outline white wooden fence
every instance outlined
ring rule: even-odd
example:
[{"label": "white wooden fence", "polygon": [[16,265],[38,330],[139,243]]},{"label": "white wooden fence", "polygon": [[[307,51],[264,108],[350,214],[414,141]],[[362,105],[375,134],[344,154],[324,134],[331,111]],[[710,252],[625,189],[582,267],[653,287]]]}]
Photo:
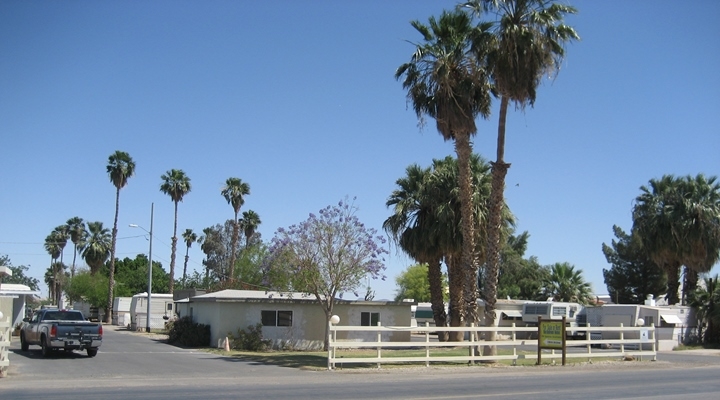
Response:
[{"label": "white wooden fence", "polygon": [[0,378],[5,377],[9,366],[8,350],[11,343],[12,325],[10,321],[10,316],[4,321],[0,321]]},{"label": "white wooden fence", "polygon": [[[467,362],[510,360],[515,364],[518,359],[537,359],[537,327],[518,327],[513,324],[511,327],[436,327],[432,326],[416,327],[392,326],[339,326],[329,323],[328,369],[334,369],[337,363],[347,364],[358,363],[376,363],[379,369],[382,363],[416,363],[423,362],[427,367],[432,362]],[[651,357],[654,362],[657,356],[654,325],[647,327],[621,327],[584,327],[567,329],[576,332],[585,332],[585,340],[568,340],[567,345],[566,357],[582,358],[613,357]],[[382,341],[382,333],[407,331],[423,335],[424,339],[413,341]],[[347,340],[337,339],[337,332],[374,332],[378,335],[374,341]],[[432,332],[462,332],[468,340],[460,342],[438,342]],[[338,349],[376,349],[375,357],[344,357],[337,354]],[[485,356],[478,352],[478,346],[494,345],[499,348],[512,349],[512,354]],[[424,349],[424,355],[414,356],[383,356],[383,349],[401,350]],[[431,354],[433,349],[467,347],[467,355]],[[562,357],[562,350],[552,350],[547,353],[543,352],[542,359],[558,359]],[[492,342],[480,339],[487,334],[494,331],[498,340]],[[534,350],[534,354],[518,354],[518,350]],[[596,345],[604,349],[593,349]]]}]

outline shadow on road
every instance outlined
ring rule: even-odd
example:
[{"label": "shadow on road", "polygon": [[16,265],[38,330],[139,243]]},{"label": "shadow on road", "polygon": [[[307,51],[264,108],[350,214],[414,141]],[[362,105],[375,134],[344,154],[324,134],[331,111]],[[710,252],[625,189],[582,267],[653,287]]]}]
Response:
[{"label": "shadow on road", "polygon": [[34,349],[32,348],[27,351],[23,351],[19,349],[11,349],[10,352],[20,357],[23,357],[27,359],[44,359],[48,360],[59,359],[80,359],[84,358],[86,359],[90,359],[85,352],[71,351],[51,351],[48,357],[43,357],[41,349]]}]

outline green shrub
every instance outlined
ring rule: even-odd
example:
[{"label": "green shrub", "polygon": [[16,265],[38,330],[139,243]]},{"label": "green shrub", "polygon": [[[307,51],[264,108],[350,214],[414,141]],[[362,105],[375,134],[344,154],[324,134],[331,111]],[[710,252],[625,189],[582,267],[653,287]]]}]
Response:
[{"label": "green shrub", "polygon": [[230,348],[237,350],[258,351],[266,351],[271,345],[272,341],[269,339],[263,339],[262,332],[262,324],[259,323],[254,326],[251,325],[247,327],[247,331],[238,328],[237,336],[233,335],[231,331],[227,334],[230,342]]},{"label": "green shrub", "polygon": [[191,317],[187,316],[167,323],[166,328],[168,335],[168,343],[174,344],[175,343],[188,347],[208,347],[210,344],[211,333],[210,335],[210,326],[193,322]]}]

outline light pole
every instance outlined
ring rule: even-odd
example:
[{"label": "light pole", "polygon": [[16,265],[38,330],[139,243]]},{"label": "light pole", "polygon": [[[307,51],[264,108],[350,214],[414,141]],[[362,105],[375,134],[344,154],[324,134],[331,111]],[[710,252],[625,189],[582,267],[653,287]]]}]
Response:
[{"label": "light pole", "polygon": [[148,275],[147,300],[146,323],[146,332],[150,333],[151,329],[150,325],[151,307],[152,277],[152,259],[153,221],[154,203],[151,203],[150,231],[149,232],[142,227],[136,224],[130,224],[129,227],[139,228],[145,231],[149,234],[149,250]]}]

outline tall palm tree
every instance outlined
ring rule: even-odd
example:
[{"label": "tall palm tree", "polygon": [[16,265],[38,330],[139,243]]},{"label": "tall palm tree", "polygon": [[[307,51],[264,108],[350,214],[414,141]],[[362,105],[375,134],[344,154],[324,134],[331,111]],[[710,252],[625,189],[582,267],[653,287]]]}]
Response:
[{"label": "tall palm tree", "polygon": [[552,297],[553,301],[564,302],[576,302],[584,304],[588,304],[592,298],[592,288],[582,275],[582,270],[575,270],[575,267],[566,262],[564,263],[555,263],[550,268],[550,274],[547,280],[544,284],[544,294],[548,297]]},{"label": "tall palm tree", "polygon": [[184,241],[186,245],[186,253],[184,262],[183,277],[183,283],[185,283],[187,276],[187,266],[189,259],[189,250],[193,243],[197,241],[198,237],[196,233],[194,233],[192,229],[186,229],[182,235]]},{"label": "tall palm tree", "polygon": [[82,218],[75,216],[77,217],[70,218],[66,223],[67,229],[70,236],[70,239],[74,246],[73,257],[73,261],[71,269],[71,277],[75,277],[76,256],[80,247],[82,247],[82,243],[86,240],[87,232],[85,227],[85,223]]},{"label": "tall palm tree", "polygon": [[47,282],[48,278],[46,277],[46,283],[48,283],[49,292],[49,298],[56,302],[57,294],[57,280],[55,275],[53,266],[61,256],[62,252],[62,249],[60,245],[61,240],[60,235],[55,229],[45,238],[44,247],[45,249],[51,257],[50,268],[47,270],[51,272],[51,279],[52,285]]},{"label": "tall palm tree", "polygon": [[171,169],[161,176],[163,182],[160,187],[160,191],[169,196],[174,203],[174,223],[171,250],[169,292],[173,294],[174,288],[174,279],[175,263],[177,243],[177,230],[178,208],[178,203],[182,201],[185,195],[191,191],[190,178],[181,170]]},{"label": "tall palm tree", "polygon": [[116,200],[114,220],[111,238],[110,255],[109,280],[108,301],[108,311],[105,316],[105,322],[110,324],[112,317],[112,311],[114,291],[115,257],[117,236],[117,227],[119,211],[119,200],[120,190],[127,185],[129,178],[133,176],[135,169],[135,163],[128,153],[121,151],[116,151],[109,156],[106,170],[112,183],[116,189]]},{"label": "tall palm tree", "polygon": [[222,195],[233,208],[234,212],[233,227],[233,232],[231,246],[230,264],[228,270],[228,279],[232,282],[234,279],[234,266],[236,258],[236,254],[239,232],[239,225],[238,216],[240,209],[244,203],[244,196],[249,195],[250,193],[250,186],[239,178],[231,177],[226,180],[226,184],[221,191]]},{"label": "tall palm tree", "polygon": [[246,240],[245,248],[249,247],[250,241],[259,226],[262,222],[259,216],[254,210],[243,211],[241,220],[239,222],[245,236]]},{"label": "tall palm tree", "polygon": [[70,237],[70,234],[66,225],[61,225],[56,227],[53,231],[54,237],[59,248],[60,252],[60,262],[63,263],[64,250]]},{"label": "tall palm tree", "polygon": [[222,244],[220,243],[218,231],[213,227],[208,227],[203,229],[203,235],[199,237],[198,241],[201,245],[201,249],[206,256],[203,262],[205,266],[205,281],[209,279],[210,270],[212,269],[211,256],[217,252],[222,250],[223,248]]},{"label": "tall palm tree", "polygon": [[[431,227],[436,220],[434,213],[437,206],[434,202],[435,197],[427,195],[425,187],[431,173],[430,168],[422,168],[416,164],[406,167],[406,175],[396,181],[398,188],[394,190],[386,202],[386,206],[393,208],[393,214],[384,221],[383,228],[394,240],[402,250],[419,263],[428,265],[428,275],[430,294],[430,299],[435,325],[439,327],[447,325],[447,317],[444,304],[441,262],[443,255],[442,251],[439,247],[436,231]],[[439,334],[439,340],[445,341],[449,340],[448,333]]]},{"label": "tall palm tree", "polygon": [[679,209],[684,217],[683,227],[685,232],[684,239],[687,243],[687,248],[683,258],[683,263],[686,267],[687,284],[684,290],[684,304],[688,294],[693,292],[697,286],[697,274],[709,272],[720,258],[720,185],[715,177],[706,178],[702,173],[694,177],[686,176],[681,180],[683,188],[683,200],[679,205]]},{"label": "tall palm tree", "polygon": [[[441,261],[444,259],[448,268],[450,297],[450,326],[460,326],[463,313],[472,314],[471,304],[477,305],[477,276],[474,285],[468,283],[459,262],[462,245],[462,240],[458,178],[458,161],[451,156],[443,159],[434,160],[431,168],[422,168],[417,165],[411,165],[406,170],[407,176],[397,180],[398,189],[394,190],[386,204],[395,211],[383,224],[384,229],[392,236],[402,249],[417,261],[429,265],[428,276],[431,286],[431,301],[434,314],[441,323],[446,321],[443,302]],[[485,230],[480,227],[485,219],[490,188],[489,167],[479,156],[473,154],[470,161],[473,186],[473,216],[475,224],[476,243],[481,243],[482,234]],[[473,258],[477,260],[478,265],[484,262],[484,251],[480,245],[473,250]],[[463,298],[468,307],[462,308]]]},{"label": "tall palm tree", "polygon": [[[453,140],[458,159],[462,233],[461,268],[466,271],[466,280],[475,280],[473,276],[477,274],[477,265],[473,264],[474,242],[474,225],[472,207],[472,188],[470,162],[472,151],[471,137],[478,131],[474,120],[479,114],[486,119],[490,112],[490,87],[482,59],[482,49],[487,49],[488,37],[482,29],[474,29],[470,16],[462,11],[445,12],[438,19],[431,17],[427,26],[416,20],[410,23],[423,37],[424,43],[418,43],[410,62],[403,64],[396,70],[395,79],[403,79],[403,88],[407,90],[407,97],[422,124],[425,115],[435,119],[437,128],[444,140]],[[470,315],[467,322],[475,322],[477,315]]]},{"label": "tall palm tree", "polygon": [[[720,185],[716,181],[716,177],[707,178],[701,174],[694,177],[688,176],[683,178],[667,175],[658,180],[651,179],[648,186],[640,187],[641,193],[635,200],[633,211],[633,233],[638,235],[643,247],[655,264],[667,272],[668,280],[668,291],[667,300],[670,305],[679,302],[678,294],[680,267],[686,265],[686,275],[708,272],[720,257]],[[692,286],[685,286],[684,292],[693,291]],[[684,300],[689,293],[683,293]]]},{"label": "tall palm tree", "polygon": [[67,281],[66,276],[66,267],[64,263],[57,261],[58,262],[53,262],[46,272],[45,277],[45,281],[49,288],[51,288],[49,298],[54,302],[52,303],[60,307],[62,306],[62,296],[65,285]]},{"label": "tall palm tree", "polygon": [[[536,97],[536,90],[543,76],[556,74],[564,57],[564,46],[568,41],[580,39],[573,28],[563,23],[564,15],[576,13],[575,8],[545,0],[476,0],[463,4],[478,14],[484,11],[494,15],[496,19],[492,25],[492,31],[495,37],[492,49],[483,54],[487,56],[495,91],[499,96],[501,101],[499,115],[496,159],[492,164],[492,190],[488,228],[488,257],[486,265],[485,290],[486,299],[485,318],[488,325],[496,321],[495,305],[497,298],[497,287],[501,247],[502,211],[504,199],[505,177],[510,166],[504,159],[506,120],[508,104],[512,101],[522,110],[528,103],[533,107]],[[488,27],[483,23],[478,27],[484,31]],[[492,347],[488,353],[495,354],[496,348]],[[489,340],[494,340],[492,333]]]},{"label": "tall palm tree", "polygon": [[89,267],[92,275],[96,274],[111,255],[112,239],[111,235],[107,228],[104,228],[102,222],[88,222],[88,236],[81,251],[81,255]]},{"label": "tall palm tree", "polygon": [[679,222],[675,208],[679,201],[680,196],[678,192],[679,182],[673,175],[665,175],[660,180],[650,179],[649,185],[640,187],[641,194],[636,198],[632,213],[633,217],[633,235],[638,238],[649,257],[655,264],[666,272],[668,285],[667,300],[668,304],[675,304],[679,302],[678,294],[680,269],[682,262],[678,243],[674,236],[675,227]]}]

